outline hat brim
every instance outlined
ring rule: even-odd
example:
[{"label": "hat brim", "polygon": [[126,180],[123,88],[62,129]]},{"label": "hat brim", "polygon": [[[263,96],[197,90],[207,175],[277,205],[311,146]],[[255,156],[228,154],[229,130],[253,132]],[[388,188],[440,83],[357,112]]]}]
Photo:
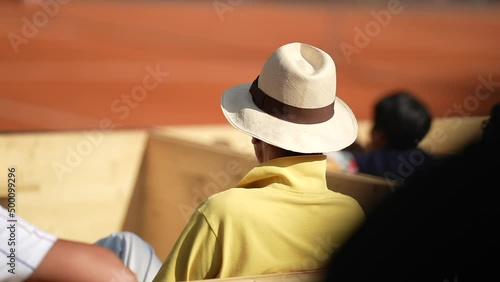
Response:
[{"label": "hat brim", "polygon": [[275,146],[288,150],[301,153],[323,153],[341,150],[350,145],[355,141],[358,133],[358,127],[356,119],[352,111],[347,104],[337,97],[334,106],[334,116],[330,119],[324,122],[315,124],[298,124],[279,119],[268,114],[259,109],[253,102],[249,90],[251,83],[245,83],[227,89],[223,94],[221,100],[221,106],[223,113],[231,125],[242,132]]}]

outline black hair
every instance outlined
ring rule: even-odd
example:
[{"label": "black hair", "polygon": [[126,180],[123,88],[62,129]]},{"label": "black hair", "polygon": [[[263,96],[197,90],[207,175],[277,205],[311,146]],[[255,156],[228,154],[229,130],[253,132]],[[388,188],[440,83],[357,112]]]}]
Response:
[{"label": "black hair", "polygon": [[384,134],[387,142],[387,148],[400,149],[408,149],[416,147],[420,141],[428,132],[430,128],[432,117],[426,105],[421,102],[411,93],[407,91],[394,91],[384,97],[375,105],[374,114],[374,125],[373,129],[380,131]]}]

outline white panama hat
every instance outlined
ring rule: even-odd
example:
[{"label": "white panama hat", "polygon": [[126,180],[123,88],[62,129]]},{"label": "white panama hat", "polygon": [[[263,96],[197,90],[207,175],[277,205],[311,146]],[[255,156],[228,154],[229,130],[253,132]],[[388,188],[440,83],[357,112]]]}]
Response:
[{"label": "white panama hat", "polygon": [[323,153],[341,150],[354,142],[357,136],[358,128],[356,118],[348,105],[336,96],[336,68],[333,59],[324,51],[316,47],[302,43],[294,42],[282,46],[272,53],[265,63],[260,74],[253,83],[246,83],[229,88],[223,94],[221,100],[221,106],[223,113],[231,125],[242,132],[275,146],[288,150],[301,153]]}]

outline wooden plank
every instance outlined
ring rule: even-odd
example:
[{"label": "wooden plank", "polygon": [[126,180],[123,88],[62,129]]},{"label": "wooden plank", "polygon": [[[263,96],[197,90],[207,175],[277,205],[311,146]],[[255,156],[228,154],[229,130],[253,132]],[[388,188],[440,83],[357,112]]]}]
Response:
[{"label": "wooden plank", "polygon": [[236,129],[227,123],[223,124],[203,124],[175,126],[155,127],[154,130],[155,134],[163,135],[203,145],[220,147],[222,148],[226,147],[233,152],[240,153],[246,155],[251,159],[254,155],[253,144],[250,142],[252,137]]},{"label": "wooden plank", "polygon": [[[439,155],[457,153],[466,144],[480,137],[482,133],[482,123],[488,118],[488,114],[483,116],[461,116],[439,117],[434,118],[428,133],[419,145],[433,153]],[[204,124],[176,126],[154,127],[156,132],[170,136],[187,140],[193,142],[213,146],[227,146],[234,151],[251,156],[253,155],[253,146],[251,143],[251,137],[235,129],[227,124]],[[370,119],[358,119],[358,133],[357,142],[364,146],[369,142],[370,137],[370,133],[373,123]]]},{"label": "wooden plank", "polygon": [[352,173],[328,171],[327,174],[327,181],[329,188],[333,191],[350,196],[356,200],[367,214],[382,201],[382,200],[396,189],[398,185],[394,182],[383,178],[359,173]]},{"label": "wooden plank", "polygon": [[146,152],[145,161],[143,165],[144,175],[143,182],[137,190],[139,194],[137,199],[142,199],[142,204],[136,204],[137,210],[128,213],[137,216],[141,220],[132,220],[131,225],[125,227],[134,231],[155,247],[156,254],[161,258],[166,257],[177,238],[197,206],[210,195],[222,191],[235,185],[256,163],[255,159],[241,154],[235,153],[225,147],[208,146],[169,136],[156,134],[152,131]]},{"label": "wooden plank", "polygon": [[[482,124],[490,116],[486,115],[487,116],[472,116],[436,118],[433,119],[429,132],[419,144],[423,148],[436,155],[445,155],[454,154],[458,152],[466,145],[474,140],[476,140],[482,136]],[[366,145],[370,138],[370,132],[373,124],[371,120],[362,120],[358,122],[359,126],[359,129],[357,141],[361,144]]]},{"label": "wooden plank", "polygon": [[222,278],[213,279],[197,280],[193,280],[193,282],[211,281],[216,282],[267,282],[290,281],[313,282],[323,282],[325,278],[326,274],[326,270],[309,270],[311,271],[294,272],[286,273],[270,274],[251,276],[242,277]]},{"label": "wooden plank", "polygon": [[472,117],[455,117],[436,119],[431,126],[431,128],[425,138],[421,141],[419,145],[433,154],[438,155],[444,155],[455,154],[459,152],[468,144],[473,141],[481,138],[483,130],[482,126],[484,121],[490,117],[488,116],[474,116]]},{"label": "wooden plank", "polygon": [[147,130],[129,130],[129,131],[57,132],[49,132],[6,134],[0,134],[0,191],[5,191],[6,187],[7,167],[16,166],[18,183],[16,194],[16,213],[38,227],[61,237],[90,243],[113,232],[121,230],[137,178],[147,141]]}]

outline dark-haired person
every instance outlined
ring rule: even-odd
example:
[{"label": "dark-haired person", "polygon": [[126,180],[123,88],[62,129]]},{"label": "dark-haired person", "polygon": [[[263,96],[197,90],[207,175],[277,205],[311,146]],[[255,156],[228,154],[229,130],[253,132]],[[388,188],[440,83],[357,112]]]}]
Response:
[{"label": "dark-haired person", "polygon": [[233,127],[251,136],[256,158],[261,164],[254,168],[233,188],[211,196],[197,208],[166,259],[154,281],[183,281],[288,272],[324,268],[328,258],[350,235],[357,228],[364,218],[363,210],[354,198],[329,190],[326,183],[326,156],[322,153],[342,149],[351,144],[357,136],[357,123],[354,115],[348,106],[336,96],[336,71],[333,59],[321,49],[304,43],[290,43],[280,47],[272,53],[265,63],[257,79],[253,82],[232,87],[223,93],[221,103],[223,113]]},{"label": "dark-haired person", "polygon": [[407,91],[395,91],[386,95],[374,105],[374,123],[370,133],[370,140],[366,147],[360,150],[345,150],[341,152],[329,154],[330,159],[339,164],[342,170],[353,172],[359,172],[387,178],[401,182],[413,172],[415,166],[425,165],[435,158],[429,153],[418,147],[419,142],[425,137],[431,127],[432,117],[426,105],[415,97],[415,95]]}]

